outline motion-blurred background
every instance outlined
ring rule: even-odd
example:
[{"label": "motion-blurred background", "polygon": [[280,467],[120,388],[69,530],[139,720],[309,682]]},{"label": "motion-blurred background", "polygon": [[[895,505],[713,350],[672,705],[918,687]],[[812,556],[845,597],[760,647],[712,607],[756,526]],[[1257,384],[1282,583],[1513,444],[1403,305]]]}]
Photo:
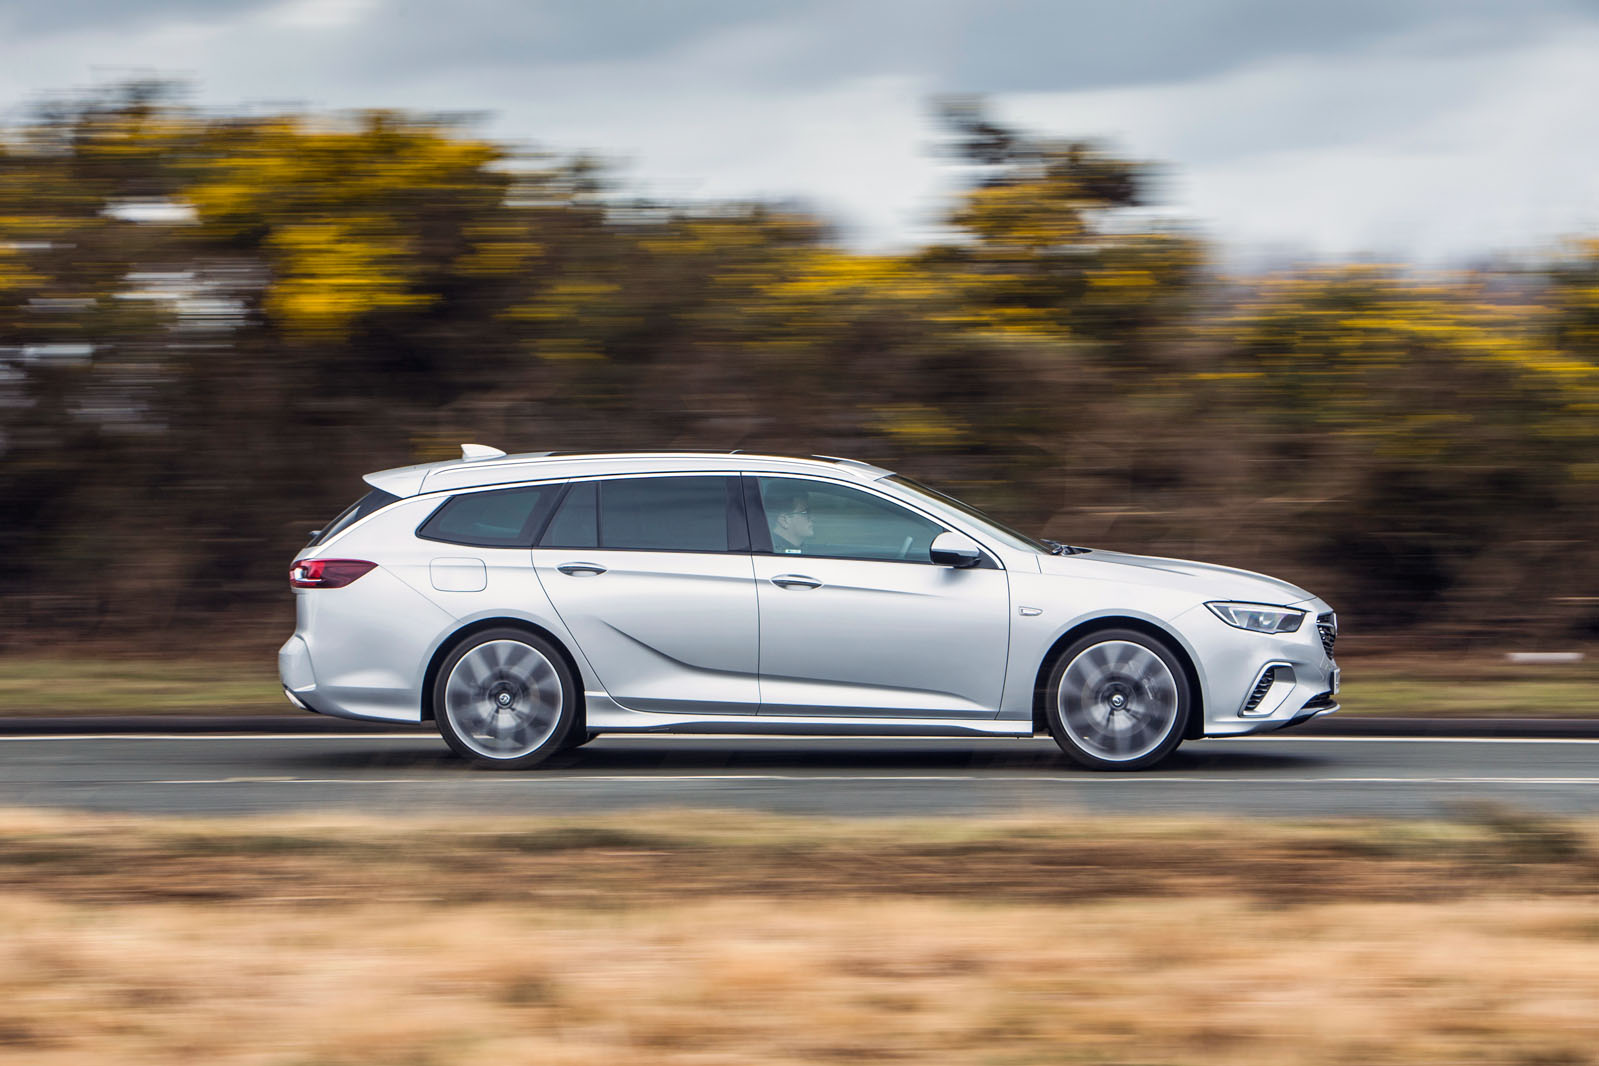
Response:
[{"label": "motion-blurred background", "polygon": [[[1594,794],[1592,722],[1539,723],[1496,746],[1508,718],[1593,718],[1599,596],[1599,0],[0,0],[0,796],[0,991],[0,1063],[390,1066],[915,1062],[1599,1066],[1599,839]],[[1496,717],[1460,746],[1434,721],[1405,736],[1215,742],[1160,779],[1063,773],[1050,743],[796,742],[599,740],[554,775],[473,774],[432,737],[256,733],[257,722],[42,723],[39,716],[286,714],[274,653],[294,625],[286,565],[310,533],[363,493],[362,472],[457,456],[462,441],[520,450],[702,447],[858,456],[956,493],[1029,532],[1083,545],[1209,559],[1294,579],[1340,611],[1341,715]]]},{"label": "motion-blurred background", "polygon": [[1272,3],[931,3],[461,4],[450,15],[406,2],[171,3],[15,5],[0,20],[0,652],[70,636],[157,650],[200,635],[269,651],[292,626],[285,565],[310,531],[362,493],[361,472],[454,456],[463,440],[519,450],[676,447],[848,455],[897,469],[964,497],[1028,531],[1076,543],[1262,568],[1311,587],[1339,608],[1346,630],[1397,648],[1564,646],[1599,636],[1599,170],[1599,11],[1586,2],[1354,4],[1308,10]]}]

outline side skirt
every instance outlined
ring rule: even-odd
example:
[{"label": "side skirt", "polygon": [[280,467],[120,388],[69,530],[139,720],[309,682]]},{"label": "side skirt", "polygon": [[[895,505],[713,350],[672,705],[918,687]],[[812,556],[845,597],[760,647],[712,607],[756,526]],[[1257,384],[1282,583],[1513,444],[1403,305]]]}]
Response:
[{"label": "side skirt", "polygon": [[586,691],[586,728],[594,732],[637,732],[730,734],[902,736],[971,736],[1032,737],[1032,721],[969,720],[894,718],[855,718],[812,716],[693,714],[636,711],[624,708],[603,692]]}]

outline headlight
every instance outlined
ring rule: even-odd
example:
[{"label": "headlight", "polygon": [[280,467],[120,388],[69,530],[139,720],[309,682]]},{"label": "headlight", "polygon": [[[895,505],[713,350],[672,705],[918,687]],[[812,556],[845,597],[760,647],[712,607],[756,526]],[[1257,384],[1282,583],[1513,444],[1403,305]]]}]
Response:
[{"label": "headlight", "polygon": [[1296,632],[1307,612],[1289,608],[1250,603],[1226,602],[1209,602],[1204,605],[1227,624],[1245,630],[1264,633],[1285,633]]}]

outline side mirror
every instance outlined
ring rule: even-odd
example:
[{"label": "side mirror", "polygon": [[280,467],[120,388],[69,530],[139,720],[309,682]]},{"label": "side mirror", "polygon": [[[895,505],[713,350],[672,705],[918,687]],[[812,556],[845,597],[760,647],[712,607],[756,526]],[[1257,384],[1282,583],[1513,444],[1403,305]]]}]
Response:
[{"label": "side mirror", "polygon": [[982,551],[975,542],[963,534],[947,530],[935,537],[930,546],[930,558],[933,563],[958,568],[969,568],[978,564],[982,558]]}]

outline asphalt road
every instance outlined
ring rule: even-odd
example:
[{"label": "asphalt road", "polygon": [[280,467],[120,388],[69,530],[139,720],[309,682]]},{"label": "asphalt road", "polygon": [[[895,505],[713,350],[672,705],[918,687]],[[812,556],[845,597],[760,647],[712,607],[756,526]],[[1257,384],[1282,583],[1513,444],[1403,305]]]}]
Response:
[{"label": "asphalt road", "polygon": [[1599,739],[1287,736],[1190,742],[1158,770],[1135,774],[1100,774],[1074,769],[1049,740],[789,738],[603,737],[530,773],[477,771],[451,755],[436,735],[413,733],[231,734],[9,734],[0,736],[0,805],[215,815],[334,809],[369,812],[466,813],[476,822],[508,814],[573,813],[648,807],[725,808],[842,815],[922,815],[1055,810],[1072,813],[1225,813],[1262,816],[1372,815],[1422,817],[1448,814],[1464,801],[1489,800],[1554,814],[1599,814]]}]

